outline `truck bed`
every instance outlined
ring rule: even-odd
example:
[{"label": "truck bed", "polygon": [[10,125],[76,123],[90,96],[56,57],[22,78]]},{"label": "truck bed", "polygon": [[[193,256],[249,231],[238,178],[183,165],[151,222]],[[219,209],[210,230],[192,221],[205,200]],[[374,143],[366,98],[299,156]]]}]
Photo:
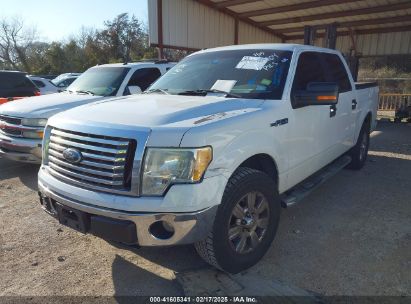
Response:
[{"label": "truck bed", "polygon": [[355,85],[355,87],[357,90],[362,89],[374,87],[377,87],[378,86],[377,82],[356,82]]}]

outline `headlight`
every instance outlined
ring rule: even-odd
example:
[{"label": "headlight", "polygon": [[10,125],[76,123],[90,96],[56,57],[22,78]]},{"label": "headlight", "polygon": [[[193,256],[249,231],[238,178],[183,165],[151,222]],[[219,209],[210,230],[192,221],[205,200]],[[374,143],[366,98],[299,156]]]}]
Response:
[{"label": "headlight", "polygon": [[44,133],[44,131],[42,130],[36,130],[38,131],[33,130],[35,131],[26,131],[22,132],[22,136],[25,138],[36,139],[43,139]]},{"label": "headlight", "polygon": [[24,118],[21,123],[22,123],[23,126],[36,127],[45,127],[47,123],[47,119],[38,119]]},{"label": "headlight", "polygon": [[42,162],[44,165],[48,164],[48,156],[50,139],[51,133],[51,129],[53,129],[49,126],[45,128],[42,144]]},{"label": "headlight", "polygon": [[170,185],[181,183],[196,183],[201,181],[206,170],[212,159],[212,147],[203,147],[205,148],[190,149],[178,148],[174,149],[156,148],[148,148],[145,156],[143,177],[142,184],[142,195],[152,195],[159,196],[163,195]]}]

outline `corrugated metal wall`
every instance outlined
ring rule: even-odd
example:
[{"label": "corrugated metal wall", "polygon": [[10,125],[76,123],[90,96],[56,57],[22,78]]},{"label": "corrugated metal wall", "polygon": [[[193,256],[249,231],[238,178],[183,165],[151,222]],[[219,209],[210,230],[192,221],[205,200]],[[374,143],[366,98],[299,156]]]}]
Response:
[{"label": "corrugated metal wall", "polygon": [[[190,0],[162,0],[163,27],[163,44],[176,47],[200,49],[234,44],[235,40],[235,23],[234,18],[226,14],[219,12],[197,2]],[[238,38],[239,44],[265,42],[281,42],[281,39],[267,32],[243,22],[239,22],[239,27]],[[157,0],[148,0],[149,22],[149,31],[150,43],[158,44],[157,5]]]},{"label": "corrugated metal wall", "polygon": [[157,1],[153,0],[147,0],[148,6],[148,17],[149,33],[149,37],[150,43],[157,44],[158,42],[158,29],[157,24],[158,20],[157,11]]},{"label": "corrugated metal wall", "polygon": [[[407,54],[411,54],[411,31],[407,32],[385,33],[376,34],[360,35],[355,37],[354,42],[355,43],[357,52],[362,54],[362,56],[375,56],[384,55]],[[345,54],[349,52],[353,45],[353,42],[350,36],[339,36],[337,40],[336,48]],[[315,45],[319,46],[323,46],[323,39],[320,38],[315,41]],[[289,43],[303,43],[303,40],[290,40]]]},{"label": "corrugated metal wall", "polygon": [[240,21],[239,24],[239,37],[238,42],[239,44],[258,43],[280,43],[281,39],[269,33],[249,24]]}]

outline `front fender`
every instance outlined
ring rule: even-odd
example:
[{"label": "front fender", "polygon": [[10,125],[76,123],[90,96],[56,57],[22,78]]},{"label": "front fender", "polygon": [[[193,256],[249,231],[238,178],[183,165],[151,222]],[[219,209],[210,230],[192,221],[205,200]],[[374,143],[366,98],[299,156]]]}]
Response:
[{"label": "front fender", "polygon": [[255,113],[235,119],[228,119],[229,123],[222,121],[217,122],[211,126],[194,128],[190,129],[184,136],[180,146],[185,147],[191,147],[211,145],[213,148],[213,160],[208,169],[205,177],[209,177],[222,174],[228,179],[233,173],[244,161],[253,156],[259,154],[267,154],[273,159],[276,165],[279,176],[279,191],[282,192],[286,187],[286,175],[288,163],[287,153],[285,149],[286,133],[286,127],[275,128],[270,126],[270,116],[267,112],[261,111],[259,113]]}]

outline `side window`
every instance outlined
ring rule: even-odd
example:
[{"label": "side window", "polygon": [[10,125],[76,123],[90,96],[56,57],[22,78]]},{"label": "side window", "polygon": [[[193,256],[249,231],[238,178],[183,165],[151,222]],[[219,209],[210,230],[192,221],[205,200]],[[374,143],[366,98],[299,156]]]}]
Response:
[{"label": "side window", "polygon": [[324,58],[327,69],[328,75],[328,81],[332,82],[336,82],[339,86],[339,92],[341,93],[346,92],[352,90],[351,85],[346,69],[341,60],[339,56],[335,54],[323,54],[323,58]]},{"label": "side window", "polygon": [[36,88],[35,84],[28,78],[24,76],[20,81],[18,87],[21,88],[26,88],[26,89],[28,88],[33,89],[31,88]]},{"label": "side window", "polygon": [[161,71],[157,68],[143,68],[134,72],[134,73],[130,79],[128,86],[138,86],[140,87],[142,91],[144,91],[156,80],[161,76]]},{"label": "side window", "polygon": [[36,80],[32,80],[38,88],[42,88],[46,86],[45,85],[42,81]]},{"label": "side window", "polygon": [[58,84],[58,87],[67,87],[72,83],[74,82],[75,78],[69,78],[65,80]]},{"label": "side window", "polygon": [[296,70],[292,88],[292,92],[300,90],[304,90],[307,88],[307,84],[311,82],[326,82],[326,76],[324,71],[322,67],[321,61],[318,55],[318,53],[314,52],[303,52],[299,57]]}]

